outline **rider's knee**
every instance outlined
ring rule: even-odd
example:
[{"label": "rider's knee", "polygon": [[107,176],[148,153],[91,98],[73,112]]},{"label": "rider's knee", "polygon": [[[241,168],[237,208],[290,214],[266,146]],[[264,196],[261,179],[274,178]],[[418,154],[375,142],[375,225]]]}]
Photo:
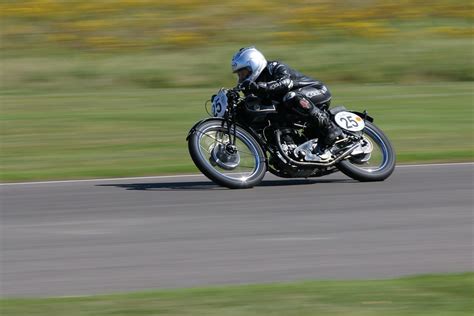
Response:
[{"label": "rider's knee", "polygon": [[296,112],[301,115],[308,115],[314,106],[314,105],[311,100],[300,93],[292,91],[290,91],[284,96],[283,101],[286,108],[291,109],[291,110]]}]

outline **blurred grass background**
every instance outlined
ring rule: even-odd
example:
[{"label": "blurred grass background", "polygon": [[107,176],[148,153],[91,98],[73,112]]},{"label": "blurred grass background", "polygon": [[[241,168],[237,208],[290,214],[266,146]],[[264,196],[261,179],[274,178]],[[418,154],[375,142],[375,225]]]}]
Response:
[{"label": "blurred grass background", "polygon": [[103,296],[21,299],[0,299],[2,316],[23,315],[50,316],[80,316],[104,315],[125,316],[148,315],[213,315],[224,316],[229,315],[252,316],[260,315],[289,316],[321,315],[388,316],[444,316],[448,315],[457,316],[472,315],[474,304],[472,299],[473,291],[473,273],[428,275],[387,280],[319,281],[312,281],[284,284],[270,284],[172,290]]},{"label": "blurred grass background", "polygon": [[230,57],[240,47],[255,45],[270,59],[278,59],[307,74],[326,82],[332,90],[335,104],[343,103],[350,108],[369,111],[395,144],[400,162],[473,161],[473,107],[474,49],[473,36],[474,2],[465,0],[402,0],[397,2],[376,0],[221,1],[213,0],[116,0],[81,1],[47,0],[2,0],[0,4],[1,66],[0,91],[2,134],[0,162],[2,181],[144,175],[197,171],[188,155],[184,138],[195,121],[205,116],[204,103],[220,86],[234,86],[236,78],[230,72]]}]

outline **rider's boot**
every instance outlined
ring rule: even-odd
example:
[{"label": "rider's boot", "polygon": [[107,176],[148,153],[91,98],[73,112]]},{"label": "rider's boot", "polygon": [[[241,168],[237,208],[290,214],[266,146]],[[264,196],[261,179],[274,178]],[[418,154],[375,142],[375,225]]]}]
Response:
[{"label": "rider's boot", "polygon": [[317,146],[321,149],[326,149],[331,148],[334,143],[337,139],[339,137],[343,135],[342,130],[333,122],[331,120],[328,114],[324,111],[316,107],[313,107],[310,112],[310,119],[321,131],[323,135],[320,139],[320,146]]}]

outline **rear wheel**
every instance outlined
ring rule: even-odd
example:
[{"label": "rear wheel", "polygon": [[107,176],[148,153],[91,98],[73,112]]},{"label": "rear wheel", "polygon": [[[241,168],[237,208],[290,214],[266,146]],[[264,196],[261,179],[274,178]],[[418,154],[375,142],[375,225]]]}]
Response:
[{"label": "rear wheel", "polygon": [[386,135],[377,127],[373,123],[367,122],[363,132],[363,140],[361,140],[361,146],[363,146],[366,152],[361,154],[352,156],[349,158],[338,163],[339,170],[348,176],[356,180],[364,182],[373,181],[382,181],[389,177],[394,172],[396,158],[394,150]]},{"label": "rear wheel", "polygon": [[222,120],[206,121],[196,127],[194,132],[190,137],[188,143],[188,148],[191,156],[195,164],[203,174],[216,183],[229,188],[250,188],[260,183],[264,176],[267,169],[265,157],[263,150],[253,136],[243,128],[236,126],[236,137],[235,144],[231,144],[230,139],[231,139],[226,126],[222,126]]}]

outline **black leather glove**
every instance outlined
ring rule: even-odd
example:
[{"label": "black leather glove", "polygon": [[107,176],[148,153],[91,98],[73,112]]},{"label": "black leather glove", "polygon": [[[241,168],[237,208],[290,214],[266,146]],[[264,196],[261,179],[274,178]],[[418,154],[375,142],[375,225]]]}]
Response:
[{"label": "black leather glove", "polygon": [[244,92],[248,92],[256,94],[261,94],[265,93],[267,86],[267,84],[263,82],[255,83],[257,82],[246,80],[248,81],[244,81],[240,86],[240,87]]}]

